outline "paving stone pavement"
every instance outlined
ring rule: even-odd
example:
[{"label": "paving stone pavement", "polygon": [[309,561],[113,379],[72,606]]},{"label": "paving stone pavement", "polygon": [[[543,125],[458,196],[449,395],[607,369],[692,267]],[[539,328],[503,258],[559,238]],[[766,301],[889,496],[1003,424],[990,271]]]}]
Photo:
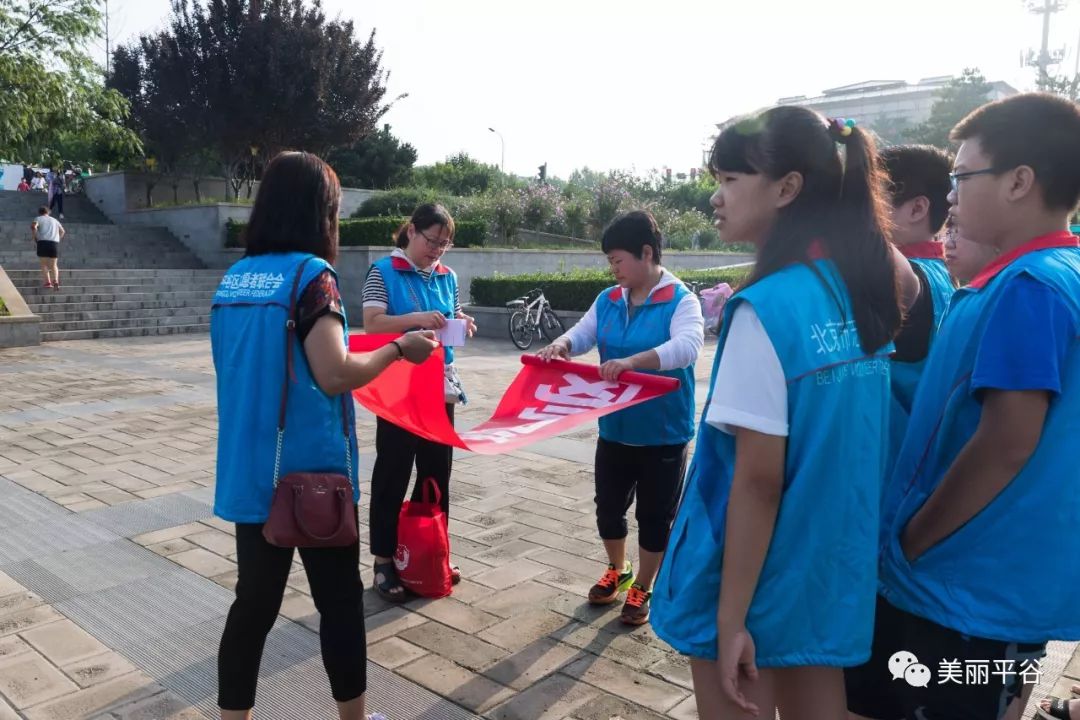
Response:
[{"label": "paving stone pavement", "polygon": [[[233,527],[210,514],[216,441],[214,381],[207,337],[64,342],[0,352],[0,720],[201,718],[214,716],[215,650],[236,578]],[[397,720],[477,717],[500,720],[696,719],[687,662],[656,638],[648,626],[627,630],[617,621],[618,606],[595,610],[582,599],[606,562],[593,521],[592,459],[596,430],[590,425],[501,457],[456,453],[450,501],[452,554],[464,577],[451,598],[391,607],[369,590],[365,595],[369,649],[369,707]],[[257,707],[264,718],[335,717],[318,654],[318,617],[298,558],[264,660]],[[481,340],[458,355],[471,403],[458,414],[460,428],[486,419],[518,368],[517,351],[507,342]],[[1054,644],[1037,698],[1056,684],[1059,692],[1080,675],[1080,655],[1070,661],[1072,644]],[[374,418],[360,411],[361,477],[369,478],[373,458]],[[700,402],[714,350],[710,344],[698,368]],[[364,581],[371,584],[371,560],[365,544],[361,551]],[[363,499],[361,537],[366,542],[366,504]]]}]

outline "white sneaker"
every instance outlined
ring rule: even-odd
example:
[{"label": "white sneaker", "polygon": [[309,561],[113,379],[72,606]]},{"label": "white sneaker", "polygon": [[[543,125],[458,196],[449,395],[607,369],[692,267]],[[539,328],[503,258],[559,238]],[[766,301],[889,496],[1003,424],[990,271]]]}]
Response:
[{"label": "white sneaker", "polygon": [[65,216],[62,212],[59,216],[59,219],[64,219]]}]

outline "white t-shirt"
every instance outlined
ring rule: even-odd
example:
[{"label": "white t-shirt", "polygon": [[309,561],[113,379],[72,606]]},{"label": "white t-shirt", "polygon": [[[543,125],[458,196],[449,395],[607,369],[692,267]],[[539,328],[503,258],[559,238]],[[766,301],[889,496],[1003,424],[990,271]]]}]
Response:
[{"label": "white t-shirt", "polygon": [[753,307],[745,301],[735,309],[715,379],[711,401],[706,412],[706,422],[726,434],[735,434],[735,429],[740,427],[770,435],[786,437],[789,433],[787,383],[781,363],[774,347]]},{"label": "white t-shirt", "polygon": [[60,242],[60,233],[61,225],[58,220],[50,216],[42,215],[34,219],[37,227],[37,240],[41,241]]}]

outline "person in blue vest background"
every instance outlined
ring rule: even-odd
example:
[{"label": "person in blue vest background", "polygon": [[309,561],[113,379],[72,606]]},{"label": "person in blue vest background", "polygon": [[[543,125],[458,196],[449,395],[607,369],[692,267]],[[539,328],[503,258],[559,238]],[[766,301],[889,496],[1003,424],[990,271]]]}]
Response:
[{"label": "person in blue vest background", "polygon": [[[422,204],[396,234],[396,247],[390,255],[373,263],[366,278],[363,297],[364,327],[366,333],[397,333],[418,329],[438,330],[446,326],[448,319],[465,320],[467,335],[471,337],[476,330],[475,321],[461,310],[457,274],[442,262],[445,253],[452,248],[455,229],[454,219],[442,205]],[[417,480],[412,496],[414,502],[422,499],[422,480],[434,477],[441,493],[441,506],[449,519],[449,482],[452,468],[453,448],[415,435],[379,417],[376,432],[376,458],[372,477],[370,519],[370,546],[374,559],[375,589],[385,599],[399,604],[408,598],[393,561],[398,545],[398,518],[415,464]],[[467,399],[454,365],[454,347],[444,347],[446,377],[444,390],[447,416],[453,424],[455,405]],[[453,582],[459,582],[460,570],[453,566]]]},{"label": "person in blue vest background", "polygon": [[933,339],[955,289],[951,275],[944,261],[944,244],[936,238],[946,222],[949,206],[951,157],[936,147],[921,145],[902,145],[884,148],[879,155],[888,178],[887,187],[891,208],[891,240],[906,258],[918,283],[918,295],[907,311],[901,331],[895,339],[896,351],[893,356],[891,369],[892,413],[890,419],[890,442],[887,466],[890,471],[904,436],[914,395]]},{"label": "person in blue vest background", "polygon": [[[538,354],[545,360],[583,354],[598,346],[601,361],[600,374],[606,380],[616,380],[624,371],[645,371],[679,379],[680,389],[665,396],[600,418],[595,462],[596,512],[599,533],[610,561],[607,569],[588,594],[589,603],[604,605],[615,602],[623,591],[628,593],[621,612],[621,622],[639,626],[649,621],[651,593],[682,487],[688,444],[694,433],[694,366],[704,343],[704,323],[700,301],[682,282],[661,265],[663,238],[652,214],[636,210],[616,217],[602,233],[601,247],[618,284],[601,292],[580,322]],[[640,567],[636,576],[626,553],[627,523],[626,514],[636,497]]]},{"label": "person in blue vest background", "polygon": [[[872,659],[847,677],[851,712],[870,718],[1020,718],[1048,640],[1080,640],[1080,607],[1075,600],[1080,581],[1080,475],[1074,454],[1080,419],[1080,246],[1067,221],[1080,200],[1080,107],[1066,99],[1046,94],[1023,94],[985,105],[960,122],[951,134],[960,145],[955,160],[950,214],[967,240],[992,247],[1001,254],[955,294],[928,358],[895,469],[884,490],[882,507],[881,594]],[[934,675],[926,687],[894,682],[890,658],[916,658],[920,675]],[[990,662],[993,669],[986,682],[955,682],[955,668]]]},{"label": "person in blue vest background", "polygon": [[[264,642],[277,617],[292,565],[293,550],[268,544],[262,534],[274,491],[278,412],[284,378],[289,378],[285,432],[280,444],[280,475],[296,472],[336,472],[350,476],[358,502],[357,456],[354,409],[349,392],[368,383],[398,358],[422,363],[438,345],[430,333],[413,333],[368,354],[348,354],[348,323],[332,265],[337,254],[340,187],[335,171],[313,154],[291,152],[279,154],[266,168],[244,235],[245,257],[227,270],[214,297],[211,313],[211,346],[217,382],[218,441],[214,514],[236,524],[237,582],[235,600],[228,615],[218,655],[219,703],[222,718],[238,720],[251,718]],[[342,720],[363,719],[366,684],[366,650],[358,542],[346,547],[302,548],[300,552],[320,620],[321,648],[333,695]],[[295,324],[295,340],[285,344],[287,321]],[[288,317],[294,284],[298,295],[294,316]],[[293,355],[291,376],[286,366],[286,352]]]},{"label": "person in blue vest background", "polygon": [[872,136],[851,121],[829,120],[806,108],[784,105],[741,120],[719,134],[708,164],[720,184],[711,201],[723,241],[755,244],[757,251],[752,277],[726,304],[707,402],[686,487],[653,597],[653,628],[659,637],[690,658],[698,712],[701,718],[772,717],[778,708],[785,720],[841,720],[846,714],[842,667],[864,662],[870,654],[876,584],[876,541],[881,479],[886,455],[891,341],[900,326],[899,269],[907,264],[886,238],[887,205]]}]

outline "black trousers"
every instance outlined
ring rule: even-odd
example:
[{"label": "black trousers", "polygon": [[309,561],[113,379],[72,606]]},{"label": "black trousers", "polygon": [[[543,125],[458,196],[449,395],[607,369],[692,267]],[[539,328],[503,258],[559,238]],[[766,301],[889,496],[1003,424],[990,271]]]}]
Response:
[{"label": "black trousers", "polygon": [[50,212],[57,208],[59,215],[64,213],[63,203],[64,199],[64,193],[54,193],[50,205]]},{"label": "black trousers", "polygon": [[[262,524],[236,524],[236,535],[238,575],[236,598],[229,612],[218,655],[219,707],[226,710],[247,710],[254,706],[259,669],[266,638],[278,616],[293,557],[293,549],[272,546],[262,537]],[[366,643],[361,580],[359,570],[359,542],[350,546],[331,548],[303,548],[299,550],[320,619],[321,652],[334,699],[340,703],[358,698],[366,689]]]},{"label": "black trousers", "polygon": [[[373,471],[370,498],[370,546],[372,554],[379,557],[394,557],[398,543],[398,520],[401,507],[407,492],[414,465],[417,479],[411,496],[414,501],[422,501],[423,481],[427,478],[434,478],[441,494],[441,507],[449,517],[449,481],[452,467],[453,447],[424,439],[379,417],[376,429],[376,458]],[[446,412],[452,425],[454,420],[454,404],[446,404]]]},{"label": "black trousers", "polygon": [[639,544],[642,549],[651,552],[664,552],[681,493],[687,457],[687,444],[656,446],[629,446],[599,438],[595,458],[595,496],[598,531],[603,540],[617,540],[626,538],[628,533],[626,515],[636,496],[637,500],[635,514],[638,524]]}]

